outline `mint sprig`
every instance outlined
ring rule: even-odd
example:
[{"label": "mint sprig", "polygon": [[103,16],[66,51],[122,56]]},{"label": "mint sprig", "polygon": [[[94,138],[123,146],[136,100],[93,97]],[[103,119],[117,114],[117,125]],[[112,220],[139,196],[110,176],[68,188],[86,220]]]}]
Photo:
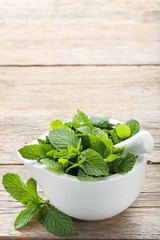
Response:
[{"label": "mint sprig", "polygon": [[37,214],[38,214],[41,223],[45,226],[47,230],[59,236],[65,237],[73,235],[73,224],[71,218],[57,209],[48,202],[46,202],[38,195],[37,190],[37,185],[36,181],[32,178],[31,178],[27,181],[26,186],[24,183],[17,174],[12,173],[8,173],[3,176],[3,185],[7,192],[14,198],[19,201],[23,204],[26,205],[26,208],[20,212],[15,221],[14,224],[15,229],[17,229],[21,228],[28,223],[33,216]]},{"label": "mint sprig", "polygon": [[73,224],[71,218],[65,214],[61,212],[53,206],[48,202],[40,209],[39,216],[40,222],[45,226],[48,231],[56,234],[62,237],[72,236],[73,234]]}]

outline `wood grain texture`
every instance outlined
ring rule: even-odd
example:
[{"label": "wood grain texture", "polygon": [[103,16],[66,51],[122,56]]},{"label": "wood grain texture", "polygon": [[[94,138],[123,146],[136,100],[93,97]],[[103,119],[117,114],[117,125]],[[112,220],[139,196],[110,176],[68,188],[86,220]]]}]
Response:
[{"label": "wood grain texture", "polygon": [[160,3],[159,0],[153,0],[149,2],[146,0],[141,1],[133,0],[133,2],[117,0],[111,1],[107,0],[93,1],[81,1],[79,2],[71,0],[60,1],[52,0],[47,1],[43,0],[39,0],[38,4],[33,1],[24,0],[20,2],[17,0],[14,1],[10,0],[4,1],[0,0],[0,44],[1,48],[0,53],[0,64],[23,64],[74,64],[139,64],[160,64],[160,53],[159,42],[160,32],[159,7]]},{"label": "wood grain texture", "polygon": [[[147,167],[146,178],[144,186],[139,196],[135,202],[125,211],[119,215],[110,219],[96,222],[89,222],[85,221],[73,220],[75,228],[74,236],[70,239],[96,239],[94,238],[103,239],[117,239],[122,238],[133,239],[137,238],[146,239],[159,239],[160,235],[159,228],[160,230],[160,220],[159,222],[160,214],[159,208],[160,206],[160,195],[159,191],[160,187],[160,166],[155,166],[149,165]],[[11,197],[4,190],[0,185],[0,220],[3,227],[3,232],[0,232],[0,237],[9,236],[14,238],[18,237],[21,239],[35,239],[38,237],[39,239],[48,238],[58,239],[58,237],[54,235],[47,232],[44,227],[41,226],[36,217],[28,224],[20,230],[16,231],[13,227],[13,223],[17,215],[23,208],[23,206]],[[6,166],[0,166],[0,177],[7,172],[11,172],[18,173],[22,178],[25,182],[30,176],[30,173],[22,166],[8,166],[6,170]],[[40,195],[44,197],[42,192],[38,186]]]},{"label": "wood grain texture", "polygon": [[49,125],[52,120],[58,118],[64,121],[71,119],[77,108],[81,109],[90,115],[96,113],[105,114],[112,118],[118,119],[121,121],[126,121],[132,118],[138,119],[143,129],[150,131],[154,138],[155,142],[155,151],[148,156],[148,160],[155,162],[160,162],[160,147],[159,143],[160,127],[160,80],[159,76],[160,72],[160,67],[88,67],[32,67],[26,68],[0,67],[0,110],[4,112],[0,116],[1,141],[0,144],[1,153],[0,158],[0,164],[19,163],[17,156],[17,150],[25,144],[29,143],[49,130]]}]

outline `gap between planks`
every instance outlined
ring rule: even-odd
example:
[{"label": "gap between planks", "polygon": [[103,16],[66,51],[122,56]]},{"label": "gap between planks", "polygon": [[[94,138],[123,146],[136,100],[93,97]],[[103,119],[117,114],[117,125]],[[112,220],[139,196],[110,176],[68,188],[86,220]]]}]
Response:
[{"label": "gap between planks", "polygon": [[160,64],[3,64],[5,65],[1,64],[0,63],[0,67],[117,67],[115,66],[120,67],[126,66],[127,67],[133,67],[131,66],[135,67],[152,66],[156,66],[160,67]]}]

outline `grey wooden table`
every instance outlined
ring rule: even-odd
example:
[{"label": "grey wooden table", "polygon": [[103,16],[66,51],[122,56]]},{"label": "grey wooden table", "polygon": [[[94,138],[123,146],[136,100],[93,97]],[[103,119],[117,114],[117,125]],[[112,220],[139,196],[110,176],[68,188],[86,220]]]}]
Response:
[{"label": "grey wooden table", "polygon": [[[145,184],[137,200],[125,211],[119,215],[108,220],[93,222],[74,220],[75,231],[72,239],[160,239],[160,233],[160,112],[160,0],[135,0],[131,1],[123,0],[76,1],[70,0],[59,1],[51,0],[41,0],[37,1],[25,0],[8,0],[4,1],[0,0],[0,127],[1,131],[0,152],[0,177],[7,172],[18,173],[25,182],[30,177],[30,173],[23,166],[17,156],[17,149],[30,142],[47,131],[52,120],[58,118],[64,120],[69,120],[78,108],[89,114],[107,114],[109,117],[125,121],[133,117],[139,121],[143,129],[150,131],[155,141],[155,149],[148,157],[148,161]],[[56,236],[47,232],[43,226],[35,218],[27,225],[20,230],[14,230],[13,223],[18,213],[23,208],[21,204],[11,198],[0,182],[0,239],[60,239]],[[43,195],[40,187],[38,192]]]}]

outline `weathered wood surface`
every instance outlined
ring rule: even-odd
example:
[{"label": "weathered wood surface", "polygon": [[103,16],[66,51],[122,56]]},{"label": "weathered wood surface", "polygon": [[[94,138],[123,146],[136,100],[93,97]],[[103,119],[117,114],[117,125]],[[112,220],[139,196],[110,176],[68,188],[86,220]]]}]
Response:
[{"label": "weathered wood surface", "polygon": [[160,147],[159,143],[160,127],[160,81],[159,77],[160,73],[160,68],[155,66],[147,66],[136,67],[132,66],[114,67],[91,67],[86,66],[82,67],[14,67],[0,67],[0,77],[1,81],[0,88],[0,110],[4,112],[0,116],[0,131],[4,133],[1,137],[0,148],[1,149],[0,162],[7,164],[20,162],[17,156],[17,150],[25,144],[30,142],[44,133],[49,129],[49,125],[52,120],[58,118],[65,120],[70,120],[78,107],[83,110],[88,114],[106,114],[112,118],[118,119],[121,121],[126,121],[132,118],[138,119],[143,129],[150,131],[154,138],[156,151],[148,155],[148,160],[155,162],[160,162]]},{"label": "weathered wood surface", "polygon": [[50,0],[46,2],[45,0],[39,0],[38,2],[25,0],[21,1],[16,0],[14,1],[10,0],[4,1],[0,0],[0,5],[0,65],[9,64],[13,65],[18,64],[52,64],[56,65],[59,64],[114,64],[160,64],[160,50],[159,46],[160,28],[160,12],[159,8],[160,0],[126,1],[116,0],[112,1],[108,0],[92,1],[72,1],[74,0],[60,2],[55,0]]}]

